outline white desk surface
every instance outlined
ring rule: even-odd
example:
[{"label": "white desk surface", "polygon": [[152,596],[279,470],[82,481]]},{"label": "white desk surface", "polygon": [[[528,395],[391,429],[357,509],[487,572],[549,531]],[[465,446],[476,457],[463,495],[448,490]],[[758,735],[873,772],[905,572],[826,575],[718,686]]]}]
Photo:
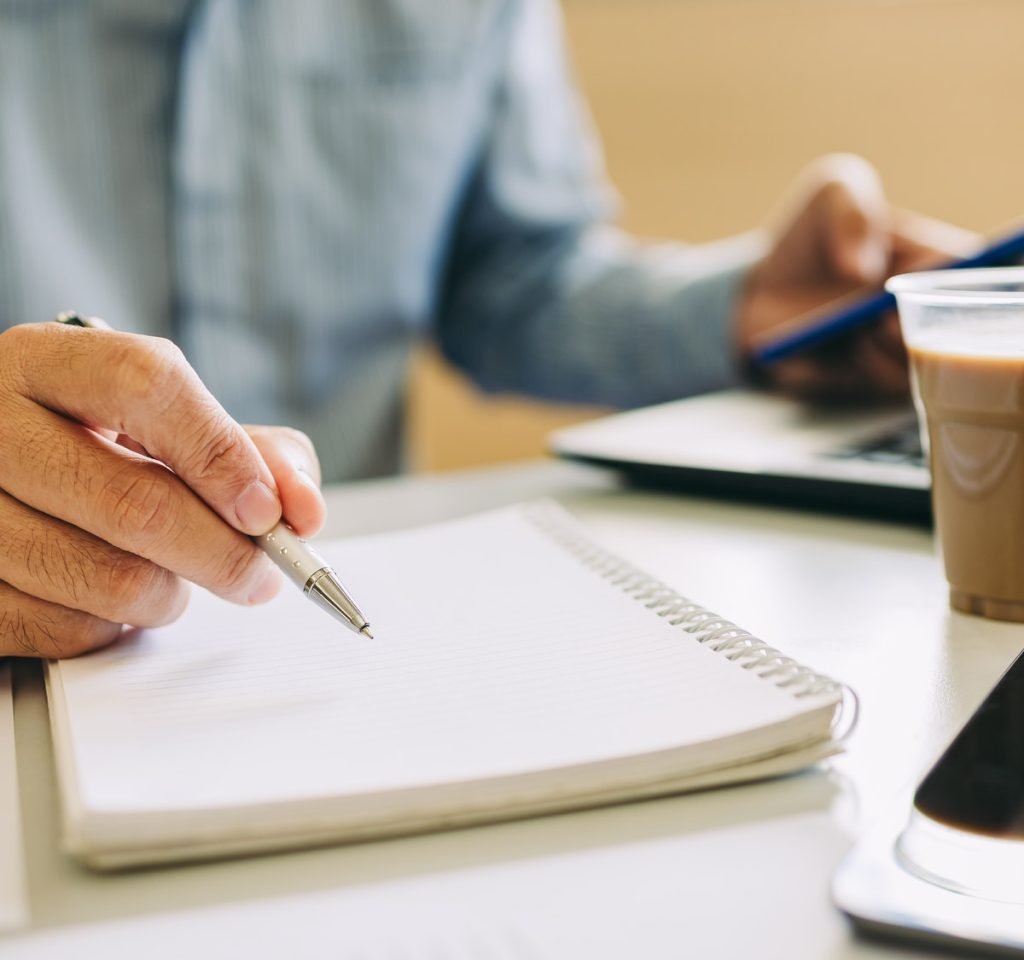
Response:
[{"label": "white desk surface", "polygon": [[4,958],[210,956],[526,960],[546,958],[863,958],[924,955],[856,940],[829,900],[829,877],[855,835],[919,777],[1024,645],[1024,628],[951,614],[929,533],[910,527],[622,490],[602,474],[551,463],[357,485],[330,491],[330,534],[372,531],[452,516],[543,494],[554,495],[608,546],[807,663],[852,684],[861,697],[861,719],[847,750],[829,769],[773,782],[574,814],[378,843],[111,876],[89,874],[61,855],[56,842],[56,801],[43,694],[37,670],[22,664],[15,677],[15,711],[30,920],[22,932],[0,940]]}]

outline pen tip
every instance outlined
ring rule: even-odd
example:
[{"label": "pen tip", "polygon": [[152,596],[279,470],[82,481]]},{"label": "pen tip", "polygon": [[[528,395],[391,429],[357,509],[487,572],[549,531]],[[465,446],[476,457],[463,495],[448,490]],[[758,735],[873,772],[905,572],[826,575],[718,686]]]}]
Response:
[{"label": "pen tip", "polygon": [[374,636],[370,629],[369,624],[365,624],[360,630],[360,633],[365,634],[369,638],[373,640]]}]

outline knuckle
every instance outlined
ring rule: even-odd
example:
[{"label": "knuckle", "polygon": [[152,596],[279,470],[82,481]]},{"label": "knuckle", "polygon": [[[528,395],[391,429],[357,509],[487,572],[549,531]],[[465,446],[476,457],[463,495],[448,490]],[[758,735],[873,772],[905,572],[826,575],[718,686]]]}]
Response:
[{"label": "knuckle", "polygon": [[126,545],[129,550],[134,545],[161,539],[174,529],[178,519],[178,502],[170,476],[165,469],[157,464],[132,463],[114,474],[107,482],[99,498],[107,520],[120,545]]},{"label": "knuckle", "polygon": [[196,430],[192,438],[190,451],[183,466],[189,476],[200,483],[215,477],[231,464],[239,461],[247,452],[244,447],[241,432],[234,425],[226,413],[219,412],[212,415],[203,426]]},{"label": "knuckle", "polygon": [[124,555],[116,562],[111,563],[106,572],[106,604],[111,615],[125,622],[136,622],[143,610],[162,607],[173,584],[173,576],[167,571],[146,559],[132,555]]},{"label": "knuckle", "polygon": [[122,345],[113,365],[117,373],[119,394],[128,402],[138,401],[144,398],[157,397],[169,407],[174,403],[186,379],[187,363],[181,350],[169,340],[163,338],[125,334],[122,338]]},{"label": "knuckle", "polygon": [[810,163],[808,169],[819,181],[831,181],[842,180],[852,177],[874,176],[875,172],[874,168],[867,159],[857,153],[837,151],[825,154]]}]

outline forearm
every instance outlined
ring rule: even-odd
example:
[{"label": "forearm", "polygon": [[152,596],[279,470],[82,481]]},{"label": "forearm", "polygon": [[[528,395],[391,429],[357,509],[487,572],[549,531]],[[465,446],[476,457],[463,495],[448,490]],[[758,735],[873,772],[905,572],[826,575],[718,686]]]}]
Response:
[{"label": "forearm", "polygon": [[465,282],[451,284],[439,319],[438,334],[445,354],[486,390],[519,392],[554,400],[626,407],[644,405],[734,385],[742,379],[733,333],[735,303],[751,263],[763,252],[763,238],[750,234],[726,243],[691,247],[669,244],[640,244],[608,228],[537,232],[478,254]]},{"label": "forearm", "polygon": [[605,226],[614,215],[614,205],[586,111],[577,96],[565,62],[558,7],[552,0],[512,4],[506,57],[496,87],[488,133],[456,219],[435,315],[436,333],[446,355],[486,390],[522,392],[551,399],[619,406],[643,405],[737,383],[741,373],[734,346],[735,301],[749,264],[760,255],[763,244],[753,237],[729,246],[642,245]]}]

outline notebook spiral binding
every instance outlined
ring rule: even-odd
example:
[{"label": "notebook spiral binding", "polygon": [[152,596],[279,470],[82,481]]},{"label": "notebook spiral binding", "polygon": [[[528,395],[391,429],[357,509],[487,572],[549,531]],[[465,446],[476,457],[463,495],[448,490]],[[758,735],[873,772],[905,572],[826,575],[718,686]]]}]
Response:
[{"label": "notebook spiral binding", "polygon": [[578,529],[561,508],[549,501],[528,505],[525,511],[527,518],[594,572],[675,626],[679,626],[703,645],[798,697],[819,696],[842,696],[849,691],[844,685],[797,662],[735,624],[682,595],[658,580],[597,545]]}]

